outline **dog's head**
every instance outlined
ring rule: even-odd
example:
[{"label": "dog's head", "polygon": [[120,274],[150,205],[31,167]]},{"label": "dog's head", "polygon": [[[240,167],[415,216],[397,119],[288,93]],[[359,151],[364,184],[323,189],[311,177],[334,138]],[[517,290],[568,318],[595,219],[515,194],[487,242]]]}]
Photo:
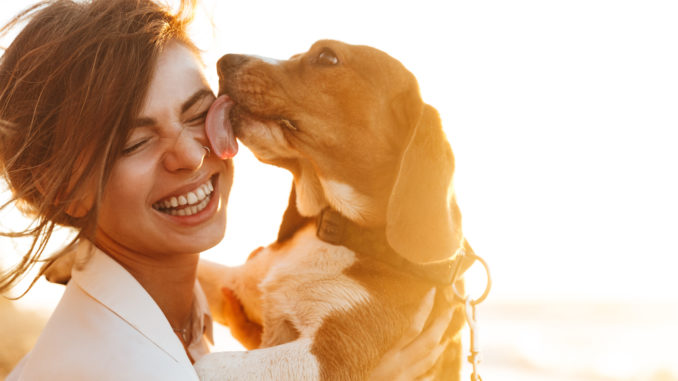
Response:
[{"label": "dog's head", "polygon": [[[222,109],[214,112],[228,114],[223,120],[226,129],[232,128],[236,135],[261,161],[286,168],[294,174],[298,210],[304,216],[313,216],[329,205],[353,221],[371,227],[385,226],[389,244],[404,257],[415,262],[428,262],[449,258],[461,244],[461,219],[452,188],[454,159],[436,110],[422,101],[416,79],[399,61],[374,48],[324,40],[314,44],[309,51],[284,61],[237,55],[226,55],[219,60],[220,94],[227,94]],[[208,116],[208,137],[219,152],[219,137],[212,133]]]}]

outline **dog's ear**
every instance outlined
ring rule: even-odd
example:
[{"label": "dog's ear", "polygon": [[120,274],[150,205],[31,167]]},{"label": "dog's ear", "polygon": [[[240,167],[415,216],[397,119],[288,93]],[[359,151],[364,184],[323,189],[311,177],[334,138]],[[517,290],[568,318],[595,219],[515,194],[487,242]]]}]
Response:
[{"label": "dog's ear", "polygon": [[283,219],[280,226],[276,242],[281,243],[291,238],[296,232],[298,230],[304,226],[312,220],[311,218],[301,216],[296,206],[296,193],[294,184],[292,184],[292,188],[290,194],[286,211],[284,212]]},{"label": "dog's ear", "polygon": [[425,263],[447,259],[452,256],[459,247],[462,235],[461,228],[461,216],[455,198],[452,185],[452,178],[454,170],[454,158],[449,144],[445,136],[438,113],[433,107],[424,104],[422,112],[406,147],[389,201],[387,212],[386,234],[389,244],[404,258],[417,263]]}]

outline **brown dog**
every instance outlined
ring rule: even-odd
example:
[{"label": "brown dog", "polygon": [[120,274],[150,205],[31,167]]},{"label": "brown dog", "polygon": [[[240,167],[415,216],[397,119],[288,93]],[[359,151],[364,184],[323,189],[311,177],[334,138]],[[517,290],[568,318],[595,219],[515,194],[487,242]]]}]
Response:
[{"label": "brown dog", "polygon": [[[207,134],[216,152],[225,155],[234,148],[233,132],[261,161],[290,170],[295,180],[277,242],[255,251],[244,265],[235,269],[203,262],[198,273],[217,320],[223,320],[220,308],[224,303],[222,286],[234,290],[250,320],[263,325],[261,349],[244,354],[222,353],[209,354],[195,365],[204,379],[219,379],[225,375],[247,374],[257,379],[316,379],[343,380],[364,379],[386,350],[403,334],[423,296],[433,287],[439,287],[434,312],[455,301],[452,283],[460,290],[464,288],[459,276],[470,263],[463,254],[472,250],[462,237],[461,218],[452,187],[454,160],[436,109],[422,102],[416,79],[399,61],[376,49],[327,40],[315,43],[309,51],[282,62],[240,55],[225,55],[218,63],[221,96],[208,116]],[[459,380],[461,350],[459,335],[464,319],[460,303],[445,335],[453,338],[434,370],[434,379]]]}]

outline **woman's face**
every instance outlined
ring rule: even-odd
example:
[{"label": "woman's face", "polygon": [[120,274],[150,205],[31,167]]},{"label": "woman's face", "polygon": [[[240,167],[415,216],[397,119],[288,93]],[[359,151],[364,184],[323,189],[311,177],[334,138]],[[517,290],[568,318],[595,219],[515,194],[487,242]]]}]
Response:
[{"label": "woman's face", "polygon": [[98,222],[98,229],[127,249],[147,255],[163,255],[201,252],[215,245],[224,237],[226,219],[226,206],[232,182],[232,162],[219,159],[204,148],[209,145],[204,132],[205,116],[215,98],[203,75],[201,63],[191,50],[179,43],[171,43],[159,57],[151,83],[139,116],[126,142],[122,156],[115,162],[109,181],[104,189]]}]

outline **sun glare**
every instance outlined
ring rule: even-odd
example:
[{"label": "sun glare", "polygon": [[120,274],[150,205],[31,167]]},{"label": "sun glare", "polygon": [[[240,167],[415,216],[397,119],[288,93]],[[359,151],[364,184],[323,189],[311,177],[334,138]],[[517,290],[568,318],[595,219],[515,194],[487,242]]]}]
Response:
[{"label": "sun glare", "polygon": [[[677,340],[675,324],[661,316],[678,318],[678,278],[674,275],[678,260],[678,191],[676,133],[678,126],[678,49],[678,5],[670,1],[633,2],[613,0],[448,2],[364,1],[324,2],[295,0],[282,2],[204,0],[193,31],[204,58],[209,79],[216,90],[215,62],[225,52],[253,54],[283,59],[306,50],[315,40],[329,38],[375,46],[403,62],[418,78],[423,99],[438,110],[456,158],[455,189],[463,217],[463,231],[476,252],[489,262],[494,284],[489,300],[478,307],[486,351],[483,376],[500,380],[637,380],[678,380],[678,363],[668,357],[676,352],[670,344]],[[291,176],[283,170],[260,163],[243,147],[235,160],[236,177],[228,208],[228,225],[225,241],[205,254],[206,258],[228,264],[243,263],[250,251],[274,240],[290,189]],[[40,282],[20,307],[52,309],[62,288]],[[483,270],[475,269],[467,276],[470,292],[482,292],[485,280]],[[30,2],[1,2],[0,19],[4,20]],[[239,348],[224,329],[219,327],[220,349]],[[0,248],[4,265],[14,244],[2,238]],[[1,224],[10,226],[17,216],[5,213]]]}]

